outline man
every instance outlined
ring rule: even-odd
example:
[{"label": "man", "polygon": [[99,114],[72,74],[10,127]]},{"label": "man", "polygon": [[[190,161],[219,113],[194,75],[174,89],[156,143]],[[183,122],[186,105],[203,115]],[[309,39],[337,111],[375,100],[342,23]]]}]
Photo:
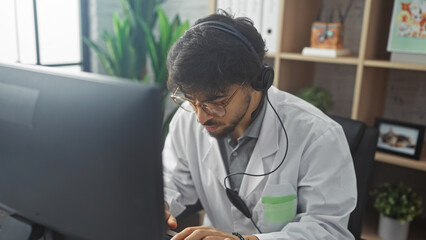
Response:
[{"label": "man", "polygon": [[173,238],[178,240],[219,239],[237,240],[272,239],[354,239],[347,227],[349,216],[356,205],[356,180],[350,151],[342,128],[319,110],[301,99],[270,86],[273,79],[272,69],[262,64],[265,53],[265,44],[250,20],[243,18],[233,18],[225,13],[211,15],[200,20],[179,39],[169,52],[168,59],[169,80],[168,86],[176,103],[180,106],[172,121],[163,152],[167,225],[171,228],[177,227],[176,218],[186,207],[200,201],[206,213],[208,226],[193,227],[183,230]]}]

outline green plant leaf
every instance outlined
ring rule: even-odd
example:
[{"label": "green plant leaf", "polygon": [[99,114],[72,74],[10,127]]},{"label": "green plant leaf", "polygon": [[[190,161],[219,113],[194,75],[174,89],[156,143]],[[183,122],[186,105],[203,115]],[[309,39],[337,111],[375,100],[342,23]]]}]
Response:
[{"label": "green plant leaf", "polygon": [[189,21],[185,21],[184,23],[176,27],[175,32],[174,30],[173,34],[169,48],[182,36],[187,29],[189,29]]},{"label": "green plant leaf", "polygon": [[147,74],[143,77],[142,82],[148,83],[149,82],[149,78],[148,74]]},{"label": "green plant leaf", "polygon": [[127,78],[134,78],[138,76],[138,73],[134,71],[135,65],[135,57],[134,48],[132,44],[129,43],[131,43],[130,34],[131,24],[129,19],[124,19],[121,24],[121,30],[122,40],[121,44],[117,44],[118,48],[122,49],[121,64],[120,68],[123,69],[123,76]]},{"label": "green plant leaf", "polygon": [[131,63],[135,63],[137,58],[136,55],[137,54],[132,45],[128,45],[127,48],[128,55],[126,58],[128,59],[127,63],[128,62],[129,73],[129,77],[138,79],[139,73],[139,69],[137,66],[137,65]]},{"label": "green plant leaf", "polygon": [[122,27],[123,29],[122,23],[117,13],[114,13],[113,16],[113,26],[115,35],[116,43],[115,41],[115,46],[117,54],[117,58],[120,59],[122,58],[123,54],[123,50],[121,46],[122,46],[123,42],[123,36]]},{"label": "green plant leaf", "polygon": [[159,28],[160,33],[159,36],[160,42],[159,51],[162,56],[163,56],[167,53],[168,47],[170,44],[171,31],[171,27],[168,19],[166,15],[163,10],[159,7],[157,11],[158,16]]},{"label": "green plant leaf", "polygon": [[301,98],[315,106],[321,110],[325,112],[326,112],[332,108],[333,104],[332,97],[330,93],[325,89],[317,86],[312,86],[302,89],[299,93],[298,91],[297,96]]},{"label": "green plant leaf", "polygon": [[112,63],[108,55],[108,53],[103,50],[102,50],[100,46],[89,39],[85,37],[84,36],[83,40],[85,44],[86,44],[94,50],[101,62],[105,69],[109,75],[114,75],[113,66],[112,68]]},{"label": "green plant leaf", "polygon": [[111,61],[112,68],[114,72],[117,76],[121,76],[121,72],[119,68],[119,63],[120,59],[118,58],[118,54],[116,48],[115,49],[114,39],[109,33],[105,32],[104,31],[103,39],[105,43],[106,49],[110,57]]},{"label": "green plant leaf", "polygon": [[375,198],[374,207],[381,213],[386,216],[396,219],[401,222],[411,221],[415,217],[421,214],[423,210],[422,205],[422,200],[412,189],[401,184],[396,185],[396,184],[391,185],[387,183],[381,185],[371,193]]},{"label": "green plant leaf", "polygon": [[[154,19],[157,5],[163,1],[156,0],[119,0],[122,8],[123,18],[120,18],[117,12],[113,14],[112,20],[113,26],[113,32],[109,36],[105,34],[102,37],[104,48],[99,45],[88,44],[96,53],[100,61],[104,66],[108,74],[132,78],[141,76],[145,69],[147,49],[146,48],[144,31],[136,19],[136,16],[146,20],[151,27],[156,20]],[[127,46],[132,44],[132,49]],[[133,52],[137,53],[131,53],[130,48]]]},{"label": "green plant leaf", "polygon": [[[129,0],[120,0],[120,4],[124,14],[127,17],[125,18],[132,20],[130,21],[134,21],[134,16],[133,9],[131,7],[129,2],[127,1]],[[139,2],[138,0],[137,2]]]},{"label": "green plant leaf", "polygon": [[146,36],[146,39],[147,49],[149,53],[151,60],[152,66],[153,64],[153,69],[154,71],[158,71],[159,67],[158,66],[159,56],[158,56],[156,44],[155,39],[150,29],[145,21],[139,18],[138,20],[144,31]]}]

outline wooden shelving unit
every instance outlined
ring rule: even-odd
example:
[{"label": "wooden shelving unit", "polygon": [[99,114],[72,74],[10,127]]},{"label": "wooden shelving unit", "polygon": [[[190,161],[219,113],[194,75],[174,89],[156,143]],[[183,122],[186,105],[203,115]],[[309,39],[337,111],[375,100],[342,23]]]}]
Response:
[{"label": "wooden shelving unit", "polygon": [[[332,58],[305,56],[301,54],[303,48],[310,45],[311,26],[315,19],[320,7],[320,1],[314,0],[280,0],[280,6],[277,53],[270,53],[266,55],[268,62],[274,61],[275,77],[274,86],[287,92],[294,93],[313,84],[315,63],[341,64],[356,67],[355,80],[351,113],[351,118],[373,125],[375,118],[383,115],[386,96],[387,83],[389,70],[419,71],[426,72],[426,64],[419,64],[390,61],[390,55],[386,50],[394,0],[365,0],[364,12],[359,50],[358,56]],[[426,143],[420,161],[378,152],[375,157],[376,161],[419,170],[426,171]],[[369,233],[367,239],[379,239],[372,229],[368,228]],[[210,0],[210,10],[214,13],[216,0]]]},{"label": "wooden shelving unit", "polygon": [[[400,166],[414,169],[426,172],[426,150],[424,150],[421,155],[421,156],[419,160],[415,160],[403,157],[401,157],[390,154],[380,152],[376,152],[376,156],[375,157],[376,161],[382,162],[386,163]],[[424,144],[422,149],[426,149],[426,144]]]},{"label": "wooden shelving unit", "polygon": [[357,56],[348,56],[336,58],[317,57],[315,56],[305,56],[299,53],[281,53],[279,56],[280,59],[287,60],[303,61],[312,62],[326,63],[339,64],[353,65],[355,66],[357,65],[359,60]]},{"label": "wooden shelving unit", "polygon": [[388,60],[364,60],[364,65],[368,67],[373,67],[391,69],[409,70],[420,71],[426,71],[426,65],[424,64],[407,63],[403,62],[391,62]]}]

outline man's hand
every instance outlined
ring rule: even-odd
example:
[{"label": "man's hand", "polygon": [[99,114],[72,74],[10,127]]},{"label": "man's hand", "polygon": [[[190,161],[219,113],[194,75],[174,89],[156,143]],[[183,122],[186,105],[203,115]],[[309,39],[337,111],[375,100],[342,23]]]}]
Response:
[{"label": "man's hand", "polygon": [[165,219],[169,229],[176,229],[177,225],[177,222],[174,216],[170,213],[169,208],[167,203],[165,201]]},{"label": "man's hand", "polygon": [[[189,227],[177,234],[171,239],[174,240],[199,240],[203,239],[214,240],[240,240],[240,238],[231,234],[222,232],[214,228],[207,226],[200,226],[196,227]],[[242,236],[247,240],[258,240],[258,238],[254,236]]]}]

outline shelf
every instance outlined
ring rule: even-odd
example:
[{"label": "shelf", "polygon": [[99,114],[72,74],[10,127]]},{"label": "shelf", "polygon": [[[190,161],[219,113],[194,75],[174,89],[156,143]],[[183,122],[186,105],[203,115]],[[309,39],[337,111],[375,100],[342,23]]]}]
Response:
[{"label": "shelf", "polygon": [[398,156],[386,153],[380,152],[376,152],[375,159],[377,161],[395,165],[401,166],[418,170],[422,171],[426,171],[426,144],[423,145],[423,150],[421,154],[420,160],[417,160]]},{"label": "shelf", "polygon": [[336,64],[357,65],[359,60],[357,56],[349,56],[333,58],[314,56],[307,56],[303,55],[300,53],[282,53],[279,55],[281,59],[288,60],[306,61],[310,62],[331,63]]},{"label": "shelf", "polygon": [[365,66],[372,67],[386,68],[391,69],[410,70],[422,71],[426,71],[426,64],[409,63],[405,62],[394,62],[386,60],[365,60],[364,63]]},{"label": "shelf", "polygon": [[265,56],[267,58],[275,58],[277,55],[277,53],[266,53]]}]

